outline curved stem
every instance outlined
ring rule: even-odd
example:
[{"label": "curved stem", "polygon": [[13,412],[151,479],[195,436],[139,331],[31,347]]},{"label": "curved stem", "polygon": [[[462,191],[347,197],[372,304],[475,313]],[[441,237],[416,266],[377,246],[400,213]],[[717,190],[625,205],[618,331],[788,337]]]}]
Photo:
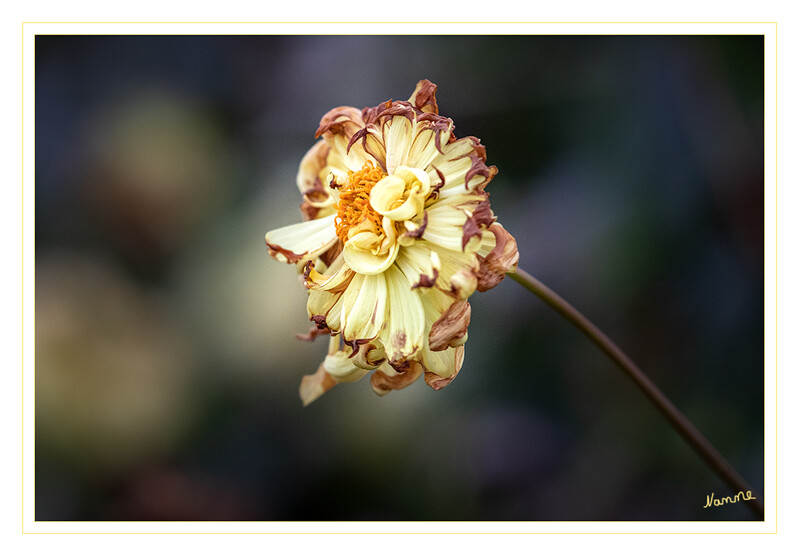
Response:
[{"label": "curved stem", "polygon": [[[514,273],[507,273],[511,278],[536,295],[572,324],[586,336],[616,363],[620,366],[693,449],[699,454],[715,473],[731,487],[734,492],[755,493],[752,488],[701,433],[672,403],[617,345],[613,343],[604,333],[567,302],[541,282],[523,270],[519,269]],[[753,512],[762,520],[764,515],[763,504],[757,497],[745,501]]]}]

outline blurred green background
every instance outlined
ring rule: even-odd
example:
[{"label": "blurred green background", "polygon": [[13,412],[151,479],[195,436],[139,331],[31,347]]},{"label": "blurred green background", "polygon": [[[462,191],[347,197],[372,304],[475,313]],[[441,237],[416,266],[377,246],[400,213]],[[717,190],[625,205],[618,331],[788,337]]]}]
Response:
[{"label": "blurred green background", "polygon": [[454,119],[457,136],[478,135],[499,173],[489,187],[494,212],[518,241],[521,265],[565,297],[615,340],[748,480],[763,493],[763,263],[763,38],[755,36],[37,36],[36,40],[36,520],[749,520],[753,515],[741,504],[703,510],[707,495],[728,491],[621,372],[579,333],[511,279],[471,299],[473,310],[464,368],[452,385],[436,393],[422,382],[379,399],[366,381],[338,387],[305,409],[296,392],[302,375],[315,371],[327,346],[295,340],[294,332],[306,332],[305,295],[292,267],[271,260],[263,243],[265,231],[299,220],[295,174],[323,113],[337,105],[372,106],[387,99],[407,99],[420,78],[436,82],[441,113]]}]

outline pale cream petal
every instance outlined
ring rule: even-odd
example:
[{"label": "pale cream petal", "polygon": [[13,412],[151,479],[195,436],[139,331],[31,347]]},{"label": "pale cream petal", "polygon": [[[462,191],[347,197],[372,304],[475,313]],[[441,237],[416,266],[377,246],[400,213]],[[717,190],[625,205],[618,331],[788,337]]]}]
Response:
[{"label": "pale cream petal", "polygon": [[408,246],[401,248],[396,260],[396,264],[402,271],[410,282],[413,288],[428,288],[434,286],[441,267],[440,259],[437,253],[431,249],[427,243],[422,241],[416,241]]},{"label": "pale cream petal", "polygon": [[435,390],[440,390],[452,382],[457,375],[461,368],[464,360],[464,345],[456,348],[452,348],[439,352],[428,352],[432,355],[425,363],[426,370],[424,379],[427,384]]},{"label": "pale cream petal", "polygon": [[[415,137],[412,144],[405,164],[409,167],[427,169],[439,153],[436,147],[434,131],[429,129],[422,129]],[[444,144],[448,138],[449,134],[442,133],[440,140]]]},{"label": "pale cream petal", "polygon": [[333,305],[328,311],[325,316],[327,325],[333,331],[338,332],[345,328],[349,311],[355,304],[359,292],[363,284],[364,278],[364,274],[355,273],[351,281],[348,286],[341,295],[337,297]]},{"label": "pale cream petal", "polygon": [[397,167],[406,164],[407,158],[413,138],[413,125],[409,119],[402,116],[395,116],[386,122],[384,130],[386,153],[386,168],[388,175],[393,174]]},{"label": "pale cream petal", "polygon": [[355,365],[346,350],[342,350],[327,356],[326,357],[323,364],[326,371],[335,381],[340,383],[355,382],[367,374],[369,370],[361,368]]},{"label": "pale cream petal", "polygon": [[388,292],[387,322],[380,336],[390,362],[397,362],[402,361],[412,356],[420,350],[423,344],[425,329],[425,320],[424,309],[419,296],[411,287],[409,280],[396,266],[390,266],[385,273]]},{"label": "pale cream petal", "polygon": [[383,274],[367,275],[361,280],[355,301],[351,307],[344,306],[343,310],[346,314],[345,323],[342,334],[346,341],[352,341],[358,339],[374,339],[383,327],[387,297],[387,290],[386,281]]},{"label": "pale cream petal", "polygon": [[396,257],[399,245],[395,243],[390,247],[386,253],[381,253],[375,254],[370,250],[362,249],[354,245],[351,240],[344,244],[343,253],[344,259],[346,263],[351,269],[357,273],[366,275],[377,274],[383,272],[392,265]]},{"label": "pale cream petal", "polygon": [[403,166],[397,167],[394,174],[380,180],[373,188],[370,195],[370,205],[380,214],[394,221],[402,221],[412,219],[422,212],[427,194],[430,190],[430,180],[426,173],[420,170]]},{"label": "pale cream petal", "polygon": [[479,140],[472,137],[464,137],[442,147],[443,153],[439,153],[430,163],[427,168],[428,174],[435,183],[439,181],[437,177],[439,173],[444,176],[444,183],[438,192],[439,198],[445,198],[466,193],[483,187],[492,179],[496,172],[496,168],[486,166],[484,161],[485,149],[480,145]]},{"label": "pale cream petal", "polygon": [[479,248],[481,242],[477,236],[471,237],[464,246],[464,226],[467,220],[468,214],[464,209],[441,203],[437,203],[426,211],[428,218],[427,226],[421,238],[439,246],[451,250],[473,252]]},{"label": "pale cream petal", "polygon": [[[310,289],[307,307],[308,318],[318,323],[327,326],[326,321],[327,315],[336,304],[341,295],[341,292],[332,293],[321,289]],[[324,323],[319,319],[315,319],[315,317],[324,317]]]},{"label": "pale cream petal", "polygon": [[477,280],[476,273],[479,267],[479,262],[475,253],[438,248],[433,246],[440,260],[441,268],[436,286],[442,290],[451,294],[460,299],[466,299],[474,292],[477,286]]},{"label": "pale cream petal", "polygon": [[334,215],[287,226],[268,232],[264,238],[273,258],[282,262],[296,263],[315,258],[326,251],[338,241],[335,231],[334,222]]},{"label": "pale cream petal", "polygon": [[394,203],[401,200],[405,189],[405,184],[404,180],[397,176],[391,175],[382,179],[375,184],[370,193],[370,205],[379,213],[385,215],[386,212],[390,211]]}]

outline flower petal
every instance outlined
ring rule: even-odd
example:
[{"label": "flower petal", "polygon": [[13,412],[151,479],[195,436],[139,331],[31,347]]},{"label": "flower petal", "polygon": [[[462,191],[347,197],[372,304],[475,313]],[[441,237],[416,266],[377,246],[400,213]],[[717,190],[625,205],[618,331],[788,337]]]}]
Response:
[{"label": "flower petal", "polygon": [[489,231],[494,237],[495,246],[485,257],[478,255],[480,265],[476,274],[478,279],[477,290],[482,292],[493,288],[503,280],[507,272],[514,272],[518,265],[519,255],[515,239],[498,223],[494,223],[489,227]]},{"label": "flower petal", "polygon": [[303,196],[314,206],[323,206],[330,202],[330,190],[326,181],[319,175],[327,165],[327,157],[330,150],[329,146],[321,139],[304,155],[301,161],[296,179],[297,186]]},{"label": "flower petal", "polygon": [[323,365],[328,374],[338,383],[351,382],[355,382],[367,374],[370,370],[359,367],[354,364],[345,350],[341,350],[326,356]]},{"label": "flower petal", "polygon": [[440,289],[460,299],[466,299],[474,292],[477,286],[477,280],[476,273],[479,266],[476,254],[468,252],[454,251],[449,249],[435,248],[441,263],[441,269],[436,285]]},{"label": "flower petal", "polygon": [[357,242],[349,241],[344,244],[343,253],[344,259],[347,265],[357,273],[366,275],[377,274],[383,272],[392,265],[397,255],[399,245],[395,243],[389,247],[386,253],[382,254],[375,254],[370,250],[361,248],[357,246]]},{"label": "flower petal", "polygon": [[427,384],[435,390],[440,390],[452,382],[459,372],[462,366],[464,357],[464,346],[454,348],[450,348],[441,352],[429,352],[437,358],[435,362],[429,360],[425,362],[426,371],[424,379]]},{"label": "flower petal", "polygon": [[323,272],[316,272],[313,261],[308,261],[303,272],[303,278],[306,288],[311,289],[320,289],[332,292],[341,292],[346,288],[353,276],[353,271],[345,265],[343,256],[338,256],[328,268]]},{"label": "flower petal", "polygon": [[398,390],[407,387],[418,379],[421,375],[423,371],[422,365],[415,361],[409,361],[407,369],[400,373],[389,365],[384,365],[378,370],[373,373],[370,380],[373,391],[381,396],[388,394],[393,390]]},{"label": "flower petal", "polygon": [[287,226],[268,232],[265,237],[266,244],[272,256],[282,262],[295,263],[313,259],[333,246],[338,240],[335,231],[334,223],[335,214],[325,217]]},{"label": "flower petal", "polygon": [[416,241],[400,250],[396,260],[396,264],[402,271],[410,282],[413,289],[420,288],[430,288],[434,285],[438,277],[441,266],[440,258],[436,252],[432,250],[426,242],[420,241]]},{"label": "flower petal", "polygon": [[472,215],[466,209],[444,203],[437,203],[426,210],[428,221],[425,229],[422,238],[441,247],[455,251],[475,252],[480,246],[479,234],[463,229]]},{"label": "flower petal", "polygon": [[[382,273],[373,275],[364,275],[357,290],[357,297],[351,307],[344,306],[343,310],[346,315],[344,327],[342,333],[345,340],[352,341],[358,339],[374,339],[383,327],[387,297],[388,293],[385,279]],[[351,283],[350,288],[355,284]]]},{"label": "flower petal", "polygon": [[430,112],[438,114],[438,108],[435,95],[437,88],[438,87],[427,79],[423,79],[418,82],[413,93],[409,99],[410,103],[423,112]]},{"label": "flower petal", "polygon": [[439,171],[446,178],[438,196],[442,198],[463,194],[484,188],[496,173],[496,168],[485,166],[485,149],[475,137],[464,137],[442,147],[442,152],[431,161],[428,169],[428,174],[434,182]]},{"label": "flower petal", "polygon": [[326,372],[324,362],[318,368],[315,374],[303,376],[299,389],[300,397],[305,407],[317,399],[336,385],[338,383]]},{"label": "flower petal", "polygon": [[428,336],[430,350],[435,351],[441,351],[449,347],[457,347],[464,344],[468,336],[467,332],[471,314],[470,304],[463,299],[452,304],[442,316],[434,322]]},{"label": "flower petal", "polygon": [[425,327],[424,309],[419,296],[411,287],[409,280],[396,266],[390,266],[385,273],[388,295],[386,326],[380,334],[389,362],[398,362],[403,361],[417,353],[423,344]]},{"label": "flower petal", "polygon": [[395,116],[386,122],[384,129],[385,144],[386,152],[386,170],[389,175],[393,174],[396,168],[406,164],[407,157],[410,149],[413,138],[413,125],[409,119],[403,116]]}]

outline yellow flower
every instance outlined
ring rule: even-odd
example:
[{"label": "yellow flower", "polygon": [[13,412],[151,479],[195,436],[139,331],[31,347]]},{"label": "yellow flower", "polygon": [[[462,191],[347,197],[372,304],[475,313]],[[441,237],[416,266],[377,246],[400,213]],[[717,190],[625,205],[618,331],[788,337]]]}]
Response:
[{"label": "yellow flower", "polygon": [[308,337],[330,334],[329,353],[315,374],[303,378],[299,394],[306,405],[340,382],[352,382],[372,371],[371,386],[380,395],[405,387],[423,375],[426,383],[437,390],[449,384],[461,369],[471,310],[467,298],[474,292],[490,289],[516,268],[518,253],[515,240],[494,218],[485,187],[498,170],[486,164],[485,149],[475,137],[454,138],[452,120],[438,114],[435,84],[423,79],[408,101],[390,101],[360,110],[350,107],[333,108],[322,119],[315,136],[320,139],[301,160],[296,182],[304,198],[301,208],[305,221],[266,233],[266,244],[275,260],[296,264],[309,294],[307,310],[314,327]]}]

